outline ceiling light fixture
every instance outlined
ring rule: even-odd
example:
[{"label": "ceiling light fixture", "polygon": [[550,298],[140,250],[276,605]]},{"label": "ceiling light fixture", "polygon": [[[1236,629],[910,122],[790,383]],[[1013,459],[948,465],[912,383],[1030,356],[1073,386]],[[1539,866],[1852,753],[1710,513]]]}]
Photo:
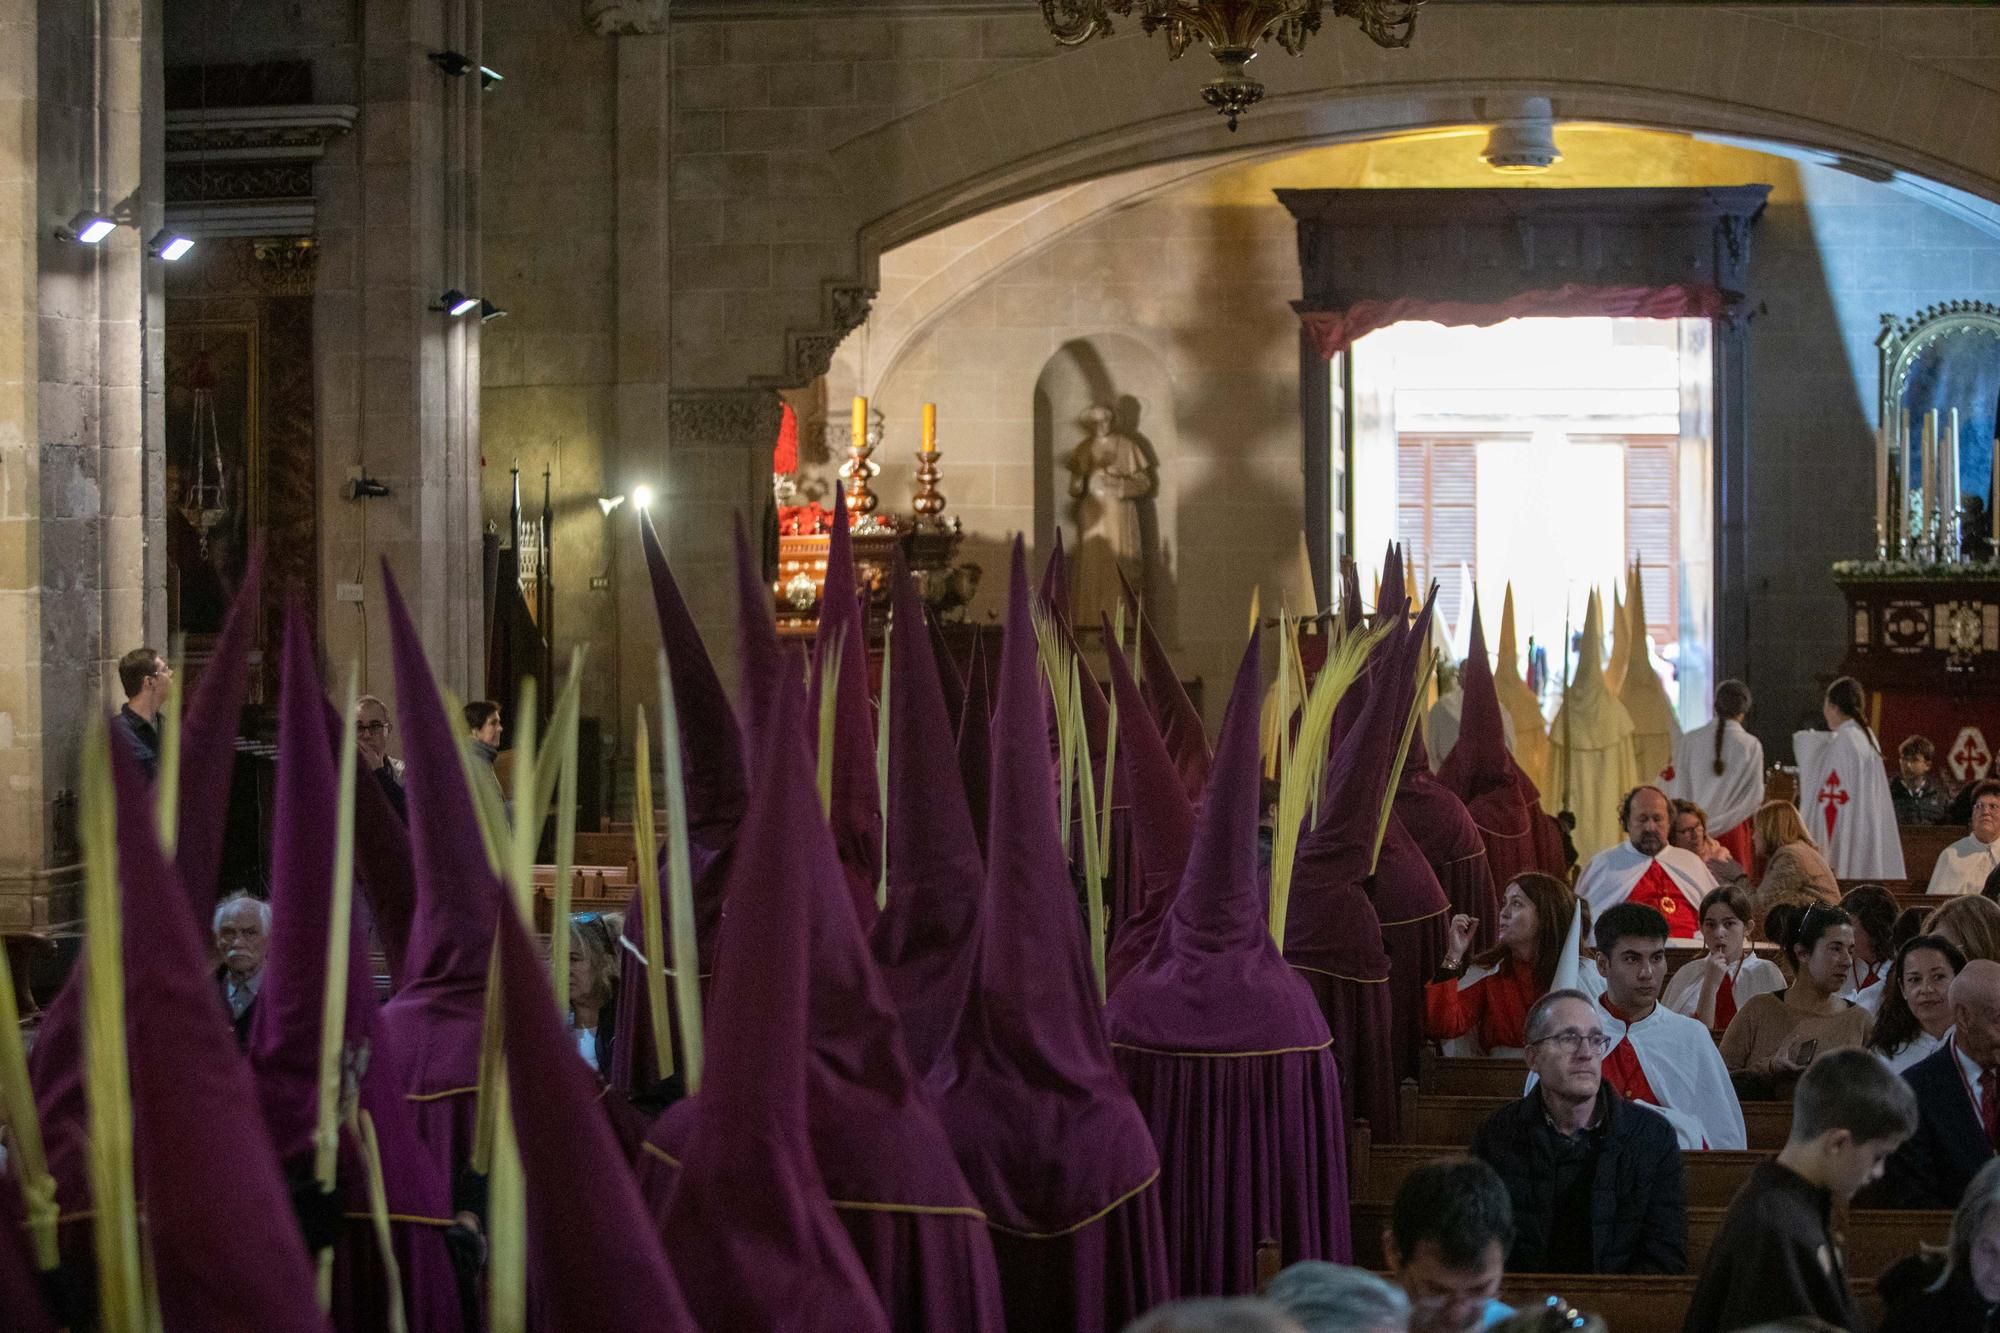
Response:
[{"label": "ceiling light fixture", "polygon": [[1301,55],[1308,37],[1320,29],[1324,13],[1355,19],[1364,33],[1380,47],[1397,48],[1410,46],[1417,14],[1425,0],[1040,0],[1044,21],[1060,45],[1078,45],[1097,35],[1112,34],[1112,15],[1131,16],[1136,8],[1142,29],[1149,35],[1158,30],[1166,31],[1170,59],[1178,59],[1197,38],[1205,44],[1225,72],[1202,88],[1203,99],[1227,119],[1229,130],[1235,131],[1239,115],[1264,97],[1264,85],[1244,72],[1261,42],[1274,41],[1291,55]]},{"label": "ceiling light fixture", "polygon": [[1509,174],[1527,174],[1545,171],[1563,159],[1555,139],[1554,113],[1550,99],[1541,97],[1517,99],[1489,99],[1480,106],[1483,114],[1494,121],[1480,158],[1495,170]]}]

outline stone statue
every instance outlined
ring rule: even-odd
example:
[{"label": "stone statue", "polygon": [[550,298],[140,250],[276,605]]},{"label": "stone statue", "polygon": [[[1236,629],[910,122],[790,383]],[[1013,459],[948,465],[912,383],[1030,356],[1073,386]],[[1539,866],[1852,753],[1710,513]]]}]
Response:
[{"label": "stone statue", "polygon": [[1097,627],[1100,615],[1114,616],[1120,597],[1119,572],[1137,589],[1144,590],[1146,569],[1139,504],[1157,489],[1152,466],[1136,442],[1112,430],[1114,412],[1101,404],[1088,409],[1079,419],[1090,434],[1075,446],[1067,460],[1077,537],[1071,592],[1073,623],[1080,627]]}]

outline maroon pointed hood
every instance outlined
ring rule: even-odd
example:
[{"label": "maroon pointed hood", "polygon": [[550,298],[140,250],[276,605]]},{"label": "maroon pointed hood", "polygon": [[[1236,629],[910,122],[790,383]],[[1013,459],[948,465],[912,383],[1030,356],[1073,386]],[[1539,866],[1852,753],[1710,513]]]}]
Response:
[{"label": "maroon pointed hood", "polygon": [[511,1105],[525,1185],[531,1303],[548,1333],[590,1333],[611,1329],[656,1329],[668,1333],[696,1329],[621,1150],[598,1104],[601,1093],[559,1017],[539,948],[515,911],[501,913],[498,959],[504,1012],[503,1031]]},{"label": "maroon pointed hood", "polygon": [[1342,603],[1340,609],[1342,623],[1347,630],[1351,631],[1361,628],[1364,620],[1363,606],[1357,566],[1350,560],[1344,560],[1342,571]]},{"label": "maroon pointed hood", "polygon": [[1152,951],[1126,979],[1107,1005],[1106,1019],[1113,1041],[1161,1052],[1227,1054],[1319,1047],[1331,1039],[1311,990],[1284,961],[1272,940],[1258,854],[1262,782],[1259,736],[1262,691],[1258,641],[1253,634],[1239,665],[1187,866]]},{"label": "maroon pointed hood", "polygon": [[323,1333],[329,1326],[315,1303],[313,1272],[270,1139],[260,1118],[252,1075],[220,1010],[210,949],[182,908],[187,899],[157,841],[151,795],[128,750],[112,746],[112,770],[117,792],[117,839],[134,1140],[134,1170],[164,1323],[168,1329],[254,1329],[279,1333]]},{"label": "maroon pointed hood", "polygon": [[1178,771],[1144,704],[1125,657],[1107,625],[1104,636],[1113,690],[1119,706],[1118,785],[1139,798],[1130,804],[1132,840],[1139,863],[1140,889],[1136,908],[1113,935],[1107,955],[1107,984],[1114,992],[1124,977],[1150,954],[1187,863],[1196,820],[1195,807],[1181,786]]},{"label": "maroon pointed hood", "polygon": [[976,638],[968,672],[966,701],[956,739],[956,750],[961,777],[975,833],[983,855],[987,845],[990,767],[991,692],[984,636]]},{"label": "maroon pointed hood", "polygon": [[[384,954],[392,992],[401,988],[406,973],[408,946],[415,905],[415,876],[408,828],[377,781],[357,765],[354,835],[355,887],[367,904],[367,919]],[[329,753],[336,767],[345,738],[344,721],[332,702],[323,699],[322,716]]]},{"label": "maroon pointed hood", "polygon": [[1159,1164],[1144,1121],[1111,1062],[1074,891],[1059,841],[1054,780],[1047,749],[1048,723],[1031,622],[1025,555],[1018,537],[1013,548],[1009,604],[993,728],[989,840],[978,973],[960,1030],[956,1076],[942,1096],[941,1108],[967,1180],[995,1224],[1017,1231],[1057,1233],[1091,1221],[1156,1178]]},{"label": "maroon pointed hood", "polygon": [[1511,759],[1506,748],[1503,717],[1487,651],[1480,608],[1476,597],[1472,612],[1468,655],[1460,670],[1460,684],[1463,700],[1458,741],[1439,769],[1438,778],[1465,800],[1510,780]]},{"label": "maroon pointed hood", "polygon": [[799,684],[780,676],[776,712],[755,734],[759,751],[739,854],[733,866],[706,1029],[707,1061],[677,1182],[660,1225],[665,1249],[696,1321],[709,1329],[888,1330],[868,1278],[835,1216],[811,1147],[807,1125],[809,885],[837,860],[814,794],[801,738],[805,723]]},{"label": "maroon pointed hood", "polygon": [[1138,621],[1144,694],[1168,752],[1173,756],[1185,795],[1190,802],[1199,802],[1212,758],[1204,726],[1154,628],[1154,621],[1142,615]]},{"label": "maroon pointed hood", "polygon": [[936,618],[924,611],[928,643],[933,657],[953,738],[957,734],[964,712],[966,683]]},{"label": "maroon pointed hood", "polygon": [[241,715],[247,690],[251,651],[257,636],[264,551],[262,540],[254,543],[243,580],[232,602],[212,655],[183,713],[174,861],[198,925],[206,933],[217,898]]},{"label": "maroon pointed hood", "polygon": [[771,590],[759,573],[759,564],[740,514],[735,520],[736,586],[737,595],[740,702],[739,726],[744,740],[746,765],[761,749],[755,729],[774,713],[780,680],[785,664],[774,627]]},{"label": "maroon pointed hood", "polygon": [[1036,600],[1067,626],[1071,615],[1070,598],[1070,573],[1061,526],[1056,526],[1052,547],[1045,565]]},{"label": "maroon pointed hood", "polygon": [[856,912],[864,927],[873,923],[882,857],[882,823],[875,761],[876,739],[868,685],[867,631],[859,600],[844,493],[837,489],[814,651],[811,717],[816,718],[823,678],[820,670],[835,641],[841,644],[842,666],[836,685],[830,822]]},{"label": "maroon pointed hood", "polygon": [[979,888],[984,876],[983,860],[961,780],[936,658],[927,648],[920,601],[899,552],[893,569],[890,675],[884,690],[890,718],[890,781],[887,838],[887,901],[871,932],[872,951],[901,1017],[903,1036],[915,1069],[923,1076],[949,1054],[976,964]]},{"label": "maroon pointed hood", "polygon": [[[468,1029],[474,1039],[483,1024],[484,991],[502,890],[490,866],[465,775],[456,729],[447,717],[436,682],[395,579],[385,565],[383,575],[389,615],[398,719],[404,739],[408,807],[416,890],[405,982],[385,1011],[398,1048],[420,1064],[409,1075],[424,1082],[423,1070],[460,1075],[477,1068],[477,1049],[458,1045]],[[418,1032],[400,1029],[406,1019],[423,1029],[440,1019],[461,1020],[451,1051],[430,1050]],[[411,1085],[409,1093],[430,1093],[443,1089]]]}]

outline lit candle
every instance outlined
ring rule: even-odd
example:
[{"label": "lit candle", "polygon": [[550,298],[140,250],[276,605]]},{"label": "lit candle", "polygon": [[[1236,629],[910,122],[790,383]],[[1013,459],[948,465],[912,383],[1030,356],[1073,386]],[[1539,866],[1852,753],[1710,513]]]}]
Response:
[{"label": "lit candle", "polygon": [[1944,524],[1944,540],[1955,546],[1953,539],[1958,520],[1960,500],[1960,484],[1958,472],[1959,409],[1954,406],[1949,410],[1946,432],[1943,443],[1941,469],[1941,514]]},{"label": "lit candle", "polygon": [[921,451],[927,453],[936,452],[936,426],[937,412],[935,403],[927,402],[922,405],[921,424]]},{"label": "lit candle", "polygon": [[1991,481],[1988,503],[1994,559],[2000,559],[2000,435],[1996,435],[1992,450]]},{"label": "lit candle", "polygon": [[867,432],[868,398],[858,395],[853,398],[851,431],[853,444],[860,445],[865,442]]},{"label": "lit candle", "polygon": [[1934,408],[1926,412],[1923,420],[1921,444],[1922,490],[1922,524],[1920,535],[1927,543],[1933,542],[1936,530],[1938,410]]},{"label": "lit candle", "polygon": [[1888,539],[1887,516],[1887,477],[1892,428],[1886,416],[1878,428],[1878,435],[1875,444],[1875,508],[1876,530],[1879,545],[1886,549]]},{"label": "lit candle", "polygon": [[1910,507],[1911,466],[1910,452],[1911,438],[1911,418],[1909,409],[1905,407],[1899,413],[1897,442],[1896,483],[1897,501],[1895,523],[1897,535],[1896,541],[1898,558],[1907,558],[1910,553],[1909,511]]}]

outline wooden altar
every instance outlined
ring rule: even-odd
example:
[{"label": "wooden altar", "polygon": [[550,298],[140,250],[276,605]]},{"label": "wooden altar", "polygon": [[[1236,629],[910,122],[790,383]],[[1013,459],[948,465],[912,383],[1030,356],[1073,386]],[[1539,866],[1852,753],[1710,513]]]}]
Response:
[{"label": "wooden altar", "polygon": [[1927,735],[1937,746],[1939,764],[1957,783],[1987,775],[1993,768],[1992,742],[2000,739],[2000,567],[1960,566],[1950,574],[1940,569],[1902,574],[1835,571],[1847,608],[1847,651],[1841,670],[1859,680],[1870,693],[1872,720],[1892,767],[1899,742],[1911,734]]}]

